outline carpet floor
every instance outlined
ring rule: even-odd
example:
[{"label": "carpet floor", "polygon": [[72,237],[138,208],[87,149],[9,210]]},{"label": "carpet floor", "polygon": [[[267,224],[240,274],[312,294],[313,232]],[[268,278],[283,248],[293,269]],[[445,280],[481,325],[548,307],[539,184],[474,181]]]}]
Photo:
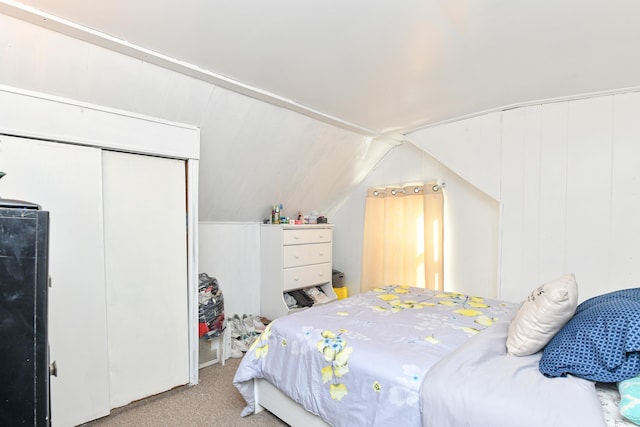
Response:
[{"label": "carpet floor", "polygon": [[147,398],[113,410],[109,416],[84,424],[87,427],[156,427],[163,426],[180,427],[184,426],[203,427],[242,427],[246,426],[265,427],[282,427],[288,425],[267,411],[241,418],[240,413],[245,405],[243,398],[231,382],[241,359],[228,359],[223,367],[218,363],[199,370],[199,384],[192,386],[183,386],[158,395]]}]

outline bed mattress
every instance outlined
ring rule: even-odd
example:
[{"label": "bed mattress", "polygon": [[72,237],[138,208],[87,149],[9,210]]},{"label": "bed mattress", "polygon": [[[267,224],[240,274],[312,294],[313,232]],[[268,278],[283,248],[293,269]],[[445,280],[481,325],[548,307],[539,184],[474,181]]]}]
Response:
[{"label": "bed mattress", "polygon": [[234,383],[248,403],[243,415],[251,414],[256,409],[253,385],[254,378],[264,378],[312,413],[320,416],[328,423],[335,426],[401,425],[407,427],[422,425],[419,404],[420,389],[424,375],[434,364],[470,338],[508,314],[514,308],[513,304],[485,298],[400,286],[389,286],[293,314],[275,320],[244,357],[235,376]]}]

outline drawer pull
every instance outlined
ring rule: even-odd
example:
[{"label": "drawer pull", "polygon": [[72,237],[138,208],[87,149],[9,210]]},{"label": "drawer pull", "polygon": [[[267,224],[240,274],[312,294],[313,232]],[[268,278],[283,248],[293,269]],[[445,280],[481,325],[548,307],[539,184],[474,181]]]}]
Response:
[{"label": "drawer pull", "polygon": [[294,255],[293,258],[297,260],[297,259],[301,258],[297,255]]},{"label": "drawer pull", "polygon": [[299,281],[299,277],[297,276],[296,276],[294,277],[294,281],[297,281],[295,282]]},{"label": "drawer pull", "polygon": [[320,274],[317,276],[322,277],[325,275],[323,273],[318,273]]},{"label": "drawer pull", "polygon": [[324,255],[324,253],[320,252],[317,254],[321,257],[325,256]]}]

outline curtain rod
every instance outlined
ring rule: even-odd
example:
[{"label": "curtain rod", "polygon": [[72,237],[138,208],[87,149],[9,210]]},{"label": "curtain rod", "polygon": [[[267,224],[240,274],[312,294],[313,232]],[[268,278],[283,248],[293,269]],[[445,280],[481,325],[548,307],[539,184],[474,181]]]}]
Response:
[{"label": "curtain rod", "polygon": [[447,183],[443,182],[440,184],[437,183],[432,186],[432,191],[436,192],[442,189],[446,188],[446,184]]},{"label": "curtain rod", "polygon": [[402,187],[393,187],[389,190],[388,188],[371,189],[374,190],[370,193],[374,196],[386,195],[386,192],[389,191],[391,195],[396,195],[399,193],[406,194],[408,189],[414,193],[419,193],[420,191],[424,191],[424,185],[431,185],[431,190],[435,193],[446,187],[446,183],[443,182],[439,184],[437,183],[421,185],[409,185]]}]

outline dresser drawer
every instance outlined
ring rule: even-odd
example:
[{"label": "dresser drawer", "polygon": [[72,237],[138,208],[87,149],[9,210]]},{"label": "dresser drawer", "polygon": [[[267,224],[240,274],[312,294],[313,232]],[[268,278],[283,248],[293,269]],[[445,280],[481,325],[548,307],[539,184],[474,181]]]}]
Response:
[{"label": "dresser drawer", "polygon": [[313,243],[331,242],[332,238],[332,229],[328,228],[319,228],[317,229],[310,229],[290,230],[292,229],[283,230],[283,245],[293,245]]},{"label": "dresser drawer", "polygon": [[283,290],[284,292],[329,282],[332,280],[332,267],[331,263],[325,263],[323,264],[319,264],[301,267],[285,269],[283,275]]},{"label": "dresser drawer", "polygon": [[331,262],[332,252],[332,247],[331,243],[319,243],[317,244],[295,245],[283,247],[283,268],[297,267],[312,264],[317,264]]}]

